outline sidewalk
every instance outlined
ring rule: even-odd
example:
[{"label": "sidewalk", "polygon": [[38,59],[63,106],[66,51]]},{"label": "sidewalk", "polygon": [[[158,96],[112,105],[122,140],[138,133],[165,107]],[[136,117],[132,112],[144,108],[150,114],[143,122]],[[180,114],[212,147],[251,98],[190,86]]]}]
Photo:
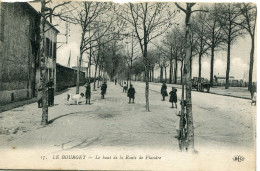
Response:
[{"label": "sidewalk", "polygon": [[[251,99],[251,95],[249,91],[248,92],[247,87],[230,87],[229,89],[225,89],[225,87],[211,87],[209,93],[212,94],[220,95],[224,96],[228,96],[238,98],[247,99]],[[167,87],[174,87],[180,89],[181,89],[181,85],[171,84],[167,84]],[[150,84],[156,85],[160,85],[161,87],[161,83],[156,83],[150,82]],[[194,90],[192,91],[197,91],[195,90]],[[203,92],[206,93],[206,92],[207,91]],[[201,93],[203,93],[202,91]]]},{"label": "sidewalk", "polygon": [[[37,97],[33,97],[32,99],[22,100],[24,101],[19,101],[3,105],[1,106],[0,104],[0,113],[6,111],[19,107],[24,105],[33,103],[37,102]],[[55,92],[55,96],[58,95],[62,94],[63,93],[68,91],[70,89],[66,88],[68,89],[61,90],[63,91]]]}]

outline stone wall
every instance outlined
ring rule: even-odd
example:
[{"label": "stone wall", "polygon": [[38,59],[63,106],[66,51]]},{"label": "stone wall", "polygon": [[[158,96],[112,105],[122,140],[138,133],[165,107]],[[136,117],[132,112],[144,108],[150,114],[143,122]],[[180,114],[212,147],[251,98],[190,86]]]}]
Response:
[{"label": "stone wall", "polygon": [[1,10],[4,20],[0,22],[4,22],[3,40],[0,40],[0,79],[0,104],[10,103],[8,102],[12,101],[17,101],[25,99],[30,98],[35,94],[33,93],[35,85],[33,85],[35,76],[35,63],[36,53],[34,53],[36,47],[32,45],[35,37],[35,27],[36,23],[39,18],[31,9],[28,9],[28,4],[24,3],[3,3],[2,1],[1,6],[3,10]]}]

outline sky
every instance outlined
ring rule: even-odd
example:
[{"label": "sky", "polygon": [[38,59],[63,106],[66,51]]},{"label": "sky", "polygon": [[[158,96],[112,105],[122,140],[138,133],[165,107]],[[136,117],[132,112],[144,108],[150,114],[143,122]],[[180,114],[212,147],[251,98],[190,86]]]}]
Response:
[{"label": "sky", "polygon": [[[248,80],[249,61],[251,46],[251,40],[249,36],[245,36],[244,38],[240,38],[232,45],[231,50],[231,57],[230,76],[234,76],[236,79],[241,80],[239,79]],[[58,46],[61,45],[57,50],[57,62],[62,65],[67,66],[69,57],[71,52],[71,60],[70,66],[77,66],[77,56],[79,56],[79,50],[81,34],[79,26],[70,23],[69,27],[69,31],[68,44],[63,43],[59,43]],[[214,75],[225,75],[226,71],[226,60],[227,52],[223,51],[218,51],[220,52],[215,52],[215,56]],[[202,77],[209,78],[210,74],[210,56],[205,56],[202,60]],[[66,42],[66,37],[64,36],[65,32],[65,23],[55,20],[59,24],[58,29],[61,33],[58,36],[58,42]],[[195,77],[198,76],[198,57],[193,58],[193,71],[192,75]],[[155,77],[159,76],[159,70],[155,72]],[[33,6],[39,10],[39,7],[33,3]],[[83,56],[83,60],[85,61],[87,60],[87,56]],[[87,66],[87,62],[82,65]],[[141,48],[138,45],[137,48]],[[256,80],[255,76],[253,80]],[[256,68],[256,65],[253,67]],[[179,16],[182,17],[184,16]]]}]

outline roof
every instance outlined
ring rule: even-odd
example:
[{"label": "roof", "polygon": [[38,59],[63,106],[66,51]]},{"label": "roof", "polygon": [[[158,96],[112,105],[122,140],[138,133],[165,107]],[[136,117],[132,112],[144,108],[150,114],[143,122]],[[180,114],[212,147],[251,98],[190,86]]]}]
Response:
[{"label": "roof", "polygon": [[[223,76],[215,75],[215,78],[220,79],[226,79],[226,76]],[[234,76],[229,76],[229,78],[234,78]]]},{"label": "roof", "polygon": [[[32,5],[27,2],[23,3],[36,15],[38,15],[39,18],[41,16],[40,12],[39,12],[32,6],[30,6]],[[58,29],[51,23],[47,20],[46,19],[46,23],[58,33],[60,33]]]}]

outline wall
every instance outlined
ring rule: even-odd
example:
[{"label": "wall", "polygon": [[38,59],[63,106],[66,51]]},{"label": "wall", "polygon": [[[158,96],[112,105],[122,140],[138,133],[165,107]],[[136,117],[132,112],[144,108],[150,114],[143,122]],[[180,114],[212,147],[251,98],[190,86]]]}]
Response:
[{"label": "wall", "polygon": [[0,69],[0,104],[8,103],[11,101],[17,101],[29,98],[35,94],[32,91],[34,86],[32,78],[35,78],[35,72],[33,72],[35,69],[35,55],[33,52],[35,47],[31,45],[35,36],[34,27],[38,17],[34,13],[28,9],[27,3],[1,3],[2,8],[1,15],[3,15],[3,19],[0,24],[3,24],[4,29],[3,36],[3,40],[0,40],[0,62],[1,60]]},{"label": "wall", "polygon": [[[56,67],[56,91],[59,91],[64,89],[70,87],[76,86],[77,78],[77,70],[75,69],[70,68],[63,66],[59,64],[57,64]],[[80,72],[80,85],[84,85],[85,83],[85,72]]]}]

